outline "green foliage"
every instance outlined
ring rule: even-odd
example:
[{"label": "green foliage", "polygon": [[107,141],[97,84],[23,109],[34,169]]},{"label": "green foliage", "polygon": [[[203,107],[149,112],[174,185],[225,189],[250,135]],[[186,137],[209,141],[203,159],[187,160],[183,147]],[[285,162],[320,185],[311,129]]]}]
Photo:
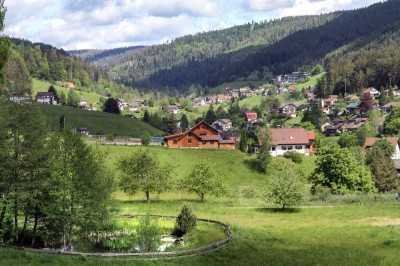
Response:
[{"label": "green foliage", "polygon": [[362,126],[355,131],[355,134],[357,138],[358,144],[359,146],[363,146],[365,142],[366,138],[370,137],[374,137],[376,136],[376,132],[374,128],[373,128],[371,124],[367,124]]},{"label": "green foliage", "polygon": [[248,131],[247,129],[243,129],[241,132],[240,137],[239,149],[243,152],[247,152],[248,150]]},{"label": "green foliage", "polygon": [[149,122],[150,115],[148,110],[145,110],[143,117],[143,122],[147,122],[145,123]]},{"label": "green foliage", "polygon": [[317,128],[319,128],[319,122],[323,120],[325,117],[321,109],[320,102],[321,101],[315,100],[311,103],[311,105],[310,110],[308,110],[304,111],[303,117],[301,121],[302,123],[307,122],[309,122]]},{"label": "green foliage", "polygon": [[146,134],[142,135],[141,140],[141,144],[144,146],[149,146],[151,139],[150,140],[150,135],[148,133],[144,133]]},{"label": "green foliage", "polygon": [[305,156],[301,154],[296,152],[290,151],[286,152],[285,151],[284,157],[291,160],[295,163],[297,164],[301,164],[303,161],[304,157]]},{"label": "green foliage", "polygon": [[265,195],[265,200],[272,202],[276,204],[282,205],[282,209],[288,206],[300,205],[304,200],[305,191],[304,188],[304,184],[299,173],[294,164],[282,161],[277,161],[271,165],[271,169],[268,173],[267,185]]},{"label": "green foliage", "polygon": [[215,165],[209,160],[202,160],[194,165],[192,170],[190,174],[182,180],[181,179],[180,187],[190,192],[197,194],[200,198],[201,202],[204,202],[205,196],[206,194],[210,194],[219,197],[227,193],[227,191],[220,175],[217,174]]},{"label": "green foliage", "polygon": [[394,106],[390,114],[387,118],[384,125],[384,132],[389,135],[398,135],[400,132],[400,106]]},{"label": "green foliage", "polygon": [[260,149],[258,154],[257,155],[257,163],[259,171],[264,173],[268,171],[267,170],[268,166],[272,159],[271,153],[271,133],[269,129],[268,128],[264,128],[260,133],[258,137],[258,139],[260,143]]},{"label": "green foliage", "polygon": [[76,91],[71,89],[68,94],[68,96],[67,105],[75,108],[79,107],[79,104],[80,100],[79,96]]},{"label": "green foliage", "polygon": [[178,130],[177,124],[176,122],[175,115],[172,113],[170,113],[168,117],[167,124],[167,132],[170,134],[175,134]]},{"label": "green foliage", "polygon": [[211,125],[211,124],[217,120],[217,117],[213,108],[212,109],[210,105],[210,109],[208,110],[206,114],[205,121],[206,122]]},{"label": "green foliage", "polygon": [[168,165],[162,166],[153,153],[148,150],[139,149],[134,153],[127,157],[121,158],[118,163],[118,168],[121,172],[120,185],[123,191],[130,195],[135,195],[139,191],[145,192],[147,201],[150,202],[150,193],[153,192],[161,193],[166,191],[171,188],[172,170],[173,172],[172,166]]},{"label": "green foliage", "polygon": [[5,65],[5,84],[8,89],[10,94],[24,95],[25,94],[32,95],[32,81],[28,70],[23,60],[19,54],[14,51],[9,53],[9,55]]},{"label": "green foliage", "polygon": [[185,204],[182,207],[181,212],[176,219],[176,221],[173,232],[172,234],[178,237],[182,237],[183,236],[187,233],[195,229],[197,223],[197,219],[191,207]]},{"label": "green foliage", "polygon": [[367,150],[366,155],[366,163],[370,168],[374,179],[375,185],[379,192],[387,192],[396,189],[398,186],[399,178],[397,174],[397,171],[393,162],[391,159],[392,155],[395,151],[395,150],[391,143],[386,140],[378,140],[372,147]]},{"label": "green foliage", "polygon": [[317,64],[311,71],[311,75],[317,75],[323,72],[324,71],[323,67],[319,64]]},{"label": "green foliage", "polygon": [[160,225],[157,217],[151,216],[149,213],[139,218],[139,225],[137,228],[137,238],[140,248],[141,252],[154,252],[158,251],[158,249],[161,243],[161,239],[162,229]]},{"label": "green foliage", "polygon": [[342,148],[348,148],[356,146],[358,146],[359,143],[357,138],[356,134],[355,134],[351,132],[345,132],[341,134],[338,141],[338,145]]},{"label": "green foliage", "polygon": [[189,129],[189,122],[186,114],[183,114],[180,121],[181,122],[180,127],[181,127],[182,131],[185,131]]},{"label": "green foliage", "polygon": [[105,102],[103,108],[103,112],[111,113],[116,114],[120,114],[121,111],[120,110],[118,106],[117,100],[113,98],[108,98]]},{"label": "green foliage", "polygon": [[372,192],[375,190],[370,172],[364,165],[360,165],[348,149],[342,149],[336,146],[329,147],[321,147],[318,151],[318,156],[316,162],[316,168],[309,178],[312,183],[312,190],[315,191],[315,189],[318,185],[330,188],[332,193],[337,194],[345,194],[354,192],[365,193]]}]

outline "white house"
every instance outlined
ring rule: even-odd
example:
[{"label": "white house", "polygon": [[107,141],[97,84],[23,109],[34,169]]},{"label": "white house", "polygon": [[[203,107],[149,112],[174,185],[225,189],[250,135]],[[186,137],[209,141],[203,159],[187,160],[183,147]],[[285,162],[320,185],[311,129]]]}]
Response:
[{"label": "white house", "polygon": [[[389,137],[385,138],[381,138],[385,140],[386,140],[392,144],[392,145],[395,149],[395,151],[392,156],[391,159],[396,160],[400,159],[400,151],[399,142],[399,138],[395,137]],[[367,138],[364,143],[363,149],[363,153],[364,152],[368,151],[366,150],[372,147],[379,138]]]},{"label": "white house", "polygon": [[212,126],[221,131],[228,131],[232,129],[232,121],[229,119],[218,119],[220,120],[216,120],[212,125]]},{"label": "white house", "polygon": [[369,93],[371,97],[372,96],[374,98],[378,97],[380,96],[380,92],[376,89],[372,87],[369,88],[363,91],[364,94]]},{"label": "white house", "polygon": [[274,128],[270,129],[271,135],[271,155],[275,157],[279,156],[283,156],[287,152],[296,152],[301,154],[308,155],[313,152],[313,144],[315,140],[315,135],[314,131],[308,131],[302,128]]},{"label": "white house", "polygon": [[57,101],[55,100],[54,93],[52,92],[38,92],[36,97],[36,101],[39,103],[46,104],[52,104],[57,105]]},{"label": "white house", "polygon": [[123,99],[117,99],[117,103],[120,110],[122,111],[126,108],[124,107],[128,107],[129,104]]},{"label": "white house", "polygon": [[290,117],[293,118],[297,116],[297,109],[296,105],[292,104],[284,104],[278,107],[278,113],[285,115],[286,117]]}]

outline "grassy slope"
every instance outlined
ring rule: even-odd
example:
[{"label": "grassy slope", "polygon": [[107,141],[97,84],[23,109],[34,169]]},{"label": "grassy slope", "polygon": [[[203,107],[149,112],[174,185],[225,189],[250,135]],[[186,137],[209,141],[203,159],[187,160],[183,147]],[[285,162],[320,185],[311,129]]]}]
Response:
[{"label": "grassy slope", "polygon": [[317,75],[310,77],[310,80],[308,82],[302,83],[296,85],[297,89],[300,90],[303,88],[307,88],[311,86],[316,86],[317,82],[318,79],[322,77],[325,73],[324,71],[323,73],[321,73]]},{"label": "grassy slope", "polygon": [[[32,93],[34,96],[39,92],[47,92],[48,88],[53,84],[48,83],[48,82],[35,79],[33,79],[33,89]],[[76,90],[79,96],[85,96],[89,104],[93,104],[95,105],[100,102],[101,95],[94,93],[84,92]],[[69,89],[67,88],[61,87],[54,85],[53,85],[57,91],[59,95],[63,92],[67,97],[68,95]]]},{"label": "grassy slope", "polygon": [[[130,265],[219,265],[397,265],[400,258],[400,229],[398,225],[400,220],[399,203],[333,206],[333,208],[307,208],[282,212],[269,208],[261,208],[270,206],[259,199],[247,199],[239,196],[232,198],[215,199],[206,195],[206,203],[202,204],[192,195],[178,192],[163,194],[159,197],[152,195],[153,201],[150,205],[143,201],[145,195],[139,194],[134,197],[130,197],[121,192],[115,194],[117,207],[124,213],[146,213],[149,209],[153,213],[168,215],[176,215],[184,202],[190,202],[198,217],[214,219],[227,223],[233,231],[234,235],[233,241],[217,252],[196,257],[167,260],[147,261],[102,260],[98,258],[73,257],[41,254],[4,249],[0,249],[0,265]],[[249,157],[237,151],[181,150],[165,149],[151,148],[163,162],[179,162],[178,177],[188,172],[194,161],[206,157],[212,158],[222,171],[226,172],[225,179],[231,185],[249,185],[260,188],[263,183],[263,175],[249,171],[243,162]],[[107,149],[109,153],[108,165],[113,167],[117,158],[128,154],[138,148],[132,147],[108,147],[100,146],[101,149]],[[304,168],[312,169],[312,157],[304,164]]]},{"label": "grassy slope", "polygon": [[45,105],[39,105],[47,121],[51,128],[56,129],[59,127],[59,119],[63,114],[66,118],[67,126],[83,125],[93,132],[103,131],[106,135],[115,133],[120,136],[133,136],[137,137],[141,136],[144,132],[148,132],[151,136],[159,136],[163,134],[161,131],[139,120],[135,120],[124,116],[107,113],[92,111],[88,111],[69,107]]}]

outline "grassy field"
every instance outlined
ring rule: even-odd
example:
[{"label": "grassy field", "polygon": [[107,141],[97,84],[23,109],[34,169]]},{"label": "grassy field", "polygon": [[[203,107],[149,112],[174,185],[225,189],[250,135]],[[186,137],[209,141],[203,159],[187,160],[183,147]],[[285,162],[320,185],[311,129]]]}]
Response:
[{"label": "grassy field", "polygon": [[59,129],[59,119],[63,114],[66,118],[67,126],[73,127],[79,125],[87,127],[90,131],[95,133],[101,131],[102,131],[104,135],[115,134],[119,136],[131,136],[138,137],[142,136],[145,131],[152,136],[159,136],[163,135],[163,132],[139,120],[132,119],[124,116],[101,112],[95,111],[89,111],[77,108],[58,106],[46,105],[38,105],[45,117],[49,126],[54,129]]},{"label": "grassy field", "polygon": [[[35,79],[33,79],[33,89],[32,93],[34,96],[39,92],[47,92],[49,87],[53,84],[48,83],[48,82]],[[101,95],[94,93],[85,92],[76,90],[76,91],[80,97],[86,97],[88,103],[98,107],[97,105],[100,101]],[[66,96],[68,96],[69,88],[60,87],[60,86],[53,85],[59,95],[63,92]]]},{"label": "grassy field", "polygon": [[226,88],[229,87],[237,88],[253,86],[257,88],[258,87],[262,85],[268,83],[264,80],[250,80],[252,81],[246,80],[248,81],[240,81],[234,82],[224,83],[216,87],[210,89],[210,92],[213,94],[218,94]]},{"label": "grassy field", "polygon": [[[119,191],[114,194],[115,204],[121,214],[144,214],[148,212],[165,215],[177,215],[183,203],[190,203],[198,217],[218,220],[229,225],[234,234],[234,240],[217,252],[195,257],[151,261],[103,260],[96,258],[79,257],[75,258],[66,256],[37,254],[23,251],[0,249],[0,265],[160,265],[308,265],[398,265],[400,260],[400,203],[369,203],[357,204],[331,203],[310,203],[305,207],[282,211],[252,195],[245,197],[233,194],[221,199],[206,196],[206,203],[200,203],[196,197],[180,191],[176,191],[158,195],[151,195],[152,203],[146,203],[142,194],[131,197]],[[228,184],[234,188],[249,186],[262,189],[266,177],[249,169],[246,162],[250,157],[237,151],[185,150],[177,150],[149,147],[163,163],[174,162],[177,166],[177,179],[187,174],[194,162],[201,158],[212,158]],[[116,160],[138,149],[134,147],[108,147],[100,146],[100,148],[109,152],[108,166],[113,168]],[[308,157],[302,165],[305,171],[312,171],[314,157]],[[206,242],[206,238],[198,240]]]},{"label": "grassy field", "polygon": [[308,82],[302,83],[296,85],[297,89],[300,90],[304,88],[307,88],[311,86],[316,86],[317,82],[318,79],[322,77],[325,73],[324,71],[323,73],[317,74],[319,75],[312,76]]}]

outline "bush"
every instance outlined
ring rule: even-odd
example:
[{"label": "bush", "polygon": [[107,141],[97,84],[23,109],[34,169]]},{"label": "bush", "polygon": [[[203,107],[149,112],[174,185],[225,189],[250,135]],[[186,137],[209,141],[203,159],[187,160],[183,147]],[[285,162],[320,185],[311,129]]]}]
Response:
[{"label": "bush", "polygon": [[157,251],[161,243],[161,237],[162,229],[159,223],[157,218],[148,214],[140,218],[140,222],[137,231],[137,237],[141,252],[148,252]]},{"label": "bush", "polygon": [[297,164],[301,164],[303,161],[304,155],[301,154],[296,152],[286,152],[284,155],[285,158],[290,159],[295,163]]},{"label": "bush", "polygon": [[195,227],[197,222],[197,219],[195,214],[193,214],[193,210],[187,205],[186,204],[182,207],[181,212],[176,219],[176,221],[174,229],[172,234],[178,237],[182,237],[184,235],[188,232],[192,231]]}]

